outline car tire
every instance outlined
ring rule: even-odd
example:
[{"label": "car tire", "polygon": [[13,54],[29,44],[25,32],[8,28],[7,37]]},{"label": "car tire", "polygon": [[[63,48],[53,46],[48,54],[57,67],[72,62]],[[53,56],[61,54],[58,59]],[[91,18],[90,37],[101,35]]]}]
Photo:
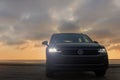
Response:
[{"label": "car tire", "polygon": [[97,77],[104,77],[106,72],[106,70],[97,70],[99,71],[94,71]]},{"label": "car tire", "polygon": [[46,76],[49,77],[53,77],[54,75],[54,71],[49,69],[46,69]]}]

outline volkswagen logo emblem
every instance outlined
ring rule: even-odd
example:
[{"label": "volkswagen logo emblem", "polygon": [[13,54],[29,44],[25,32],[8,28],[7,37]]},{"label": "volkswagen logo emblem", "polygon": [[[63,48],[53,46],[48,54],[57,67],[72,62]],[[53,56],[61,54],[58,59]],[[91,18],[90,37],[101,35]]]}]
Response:
[{"label": "volkswagen logo emblem", "polygon": [[76,52],[80,55],[84,54],[83,53],[83,50],[81,49],[80,49]]}]

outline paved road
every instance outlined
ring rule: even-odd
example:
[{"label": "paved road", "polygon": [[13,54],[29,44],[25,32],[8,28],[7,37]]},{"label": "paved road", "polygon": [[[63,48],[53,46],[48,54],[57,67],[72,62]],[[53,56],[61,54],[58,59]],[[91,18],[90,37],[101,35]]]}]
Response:
[{"label": "paved road", "polygon": [[90,72],[74,73],[60,73],[56,74],[56,76],[52,78],[47,78],[45,75],[45,65],[39,65],[41,64],[33,65],[19,65],[21,64],[14,65],[8,64],[10,65],[0,65],[0,80],[120,80],[120,67],[115,67],[109,68],[105,77],[101,78],[96,77],[94,74],[95,73]]}]

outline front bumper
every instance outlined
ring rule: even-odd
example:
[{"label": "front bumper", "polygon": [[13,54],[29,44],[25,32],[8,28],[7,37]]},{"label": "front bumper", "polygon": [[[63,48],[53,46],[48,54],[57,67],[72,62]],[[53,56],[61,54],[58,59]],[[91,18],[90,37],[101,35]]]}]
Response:
[{"label": "front bumper", "polygon": [[48,68],[52,70],[61,70],[59,71],[65,70],[63,71],[68,70],[66,71],[70,70],[69,71],[73,70],[75,71],[82,70],[86,71],[90,70],[88,71],[101,70],[106,70],[108,67],[108,56],[104,54],[94,55],[88,55],[90,56],[86,55],[76,55],[72,56],[74,55],[70,56],[69,54],[69,56],[57,54],[53,54],[51,55],[47,55],[47,59],[46,63],[47,67]]},{"label": "front bumper", "polygon": [[77,70],[82,71],[91,71],[102,70],[106,70],[107,69],[105,65],[103,64],[73,64],[75,65],[71,64],[66,64],[68,65],[64,64],[55,64],[52,66],[50,67],[54,67],[50,70],[54,70],[57,71],[55,70],[64,71],[79,71]]}]

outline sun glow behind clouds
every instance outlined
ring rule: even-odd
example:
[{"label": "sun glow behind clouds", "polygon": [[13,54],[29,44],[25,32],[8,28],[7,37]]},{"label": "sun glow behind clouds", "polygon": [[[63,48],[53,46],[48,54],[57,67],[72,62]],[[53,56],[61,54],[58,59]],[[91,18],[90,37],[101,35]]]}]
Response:
[{"label": "sun glow behind clouds", "polygon": [[42,45],[38,44],[41,42],[35,41],[28,41],[24,44],[22,44],[18,46],[15,45],[11,46],[1,44],[0,47],[1,47],[0,50],[0,60],[34,60],[45,59],[45,47],[39,47]]},{"label": "sun glow behind clouds", "polygon": [[73,12],[72,8],[68,8],[68,9],[57,11],[59,10],[51,9],[50,12],[51,16],[53,19],[54,20],[58,22],[65,20],[66,21],[75,21],[76,20],[73,14]]},{"label": "sun glow behind clouds", "polygon": [[[66,21],[75,22],[78,18],[78,16],[75,16],[74,13],[77,8],[78,7],[80,7],[81,4],[81,7],[84,3],[84,1],[74,0],[71,5],[70,3],[68,6],[64,7],[64,9],[60,9],[54,8],[54,7],[49,10],[50,15],[52,18],[54,20],[58,22],[65,20]],[[79,5],[80,6],[78,6],[78,5]]]}]

